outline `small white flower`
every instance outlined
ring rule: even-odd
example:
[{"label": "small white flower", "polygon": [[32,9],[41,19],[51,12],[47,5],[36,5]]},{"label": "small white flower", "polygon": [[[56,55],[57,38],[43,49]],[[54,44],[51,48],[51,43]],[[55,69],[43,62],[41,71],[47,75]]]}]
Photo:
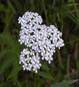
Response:
[{"label": "small white flower", "polygon": [[44,62],[44,60],[48,62],[50,64],[52,60],[53,62],[53,54],[55,53],[55,49],[57,48],[61,49],[60,48],[64,46],[64,42],[62,38],[60,37],[62,37],[62,33],[53,25],[47,26],[44,24],[42,24],[43,20],[42,22],[42,18],[38,13],[30,12],[25,12],[25,13],[21,18],[20,16],[18,20],[20,21],[18,23],[22,24],[21,25],[21,30],[19,36],[20,36],[19,40],[20,44],[24,44],[26,48],[24,48],[20,55],[20,64],[22,64],[23,70],[33,71],[37,73],[41,66],[41,61],[43,60]]},{"label": "small white flower", "polygon": [[22,53],[21,51],[20,60],[20,64],[24,65],[23,66],[23,70],[28,70],[29,71],[33,70],[33,71],[37,72],[38,69],[40,69],[41,63],[40,64],[40,59],[38,55],[38,54],[37,52],[35,56],[34,51],[31,50],[30,52],[28,49],[23,49]]},{"label": "small white flower", "polygon": [[18,21],[20,22],[17,22],[21,24],[21,26],[28,28],[29,28],[35,25],[36,24],[41,24],[42,23],[42,19],[40,15],[38,13],[30,12],[25,12],[23,16],[21,17],[19,17]]}]

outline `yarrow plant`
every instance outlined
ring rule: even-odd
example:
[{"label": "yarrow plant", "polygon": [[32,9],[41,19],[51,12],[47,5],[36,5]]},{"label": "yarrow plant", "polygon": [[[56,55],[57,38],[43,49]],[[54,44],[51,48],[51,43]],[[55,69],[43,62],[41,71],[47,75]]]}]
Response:
[{"label": "yarrow plant", "polygon": [[50,64],[52,60],[53,62],[53,56],[55,52],[56,48],[60,48],[59,49],[64,46],[64,42],[62,38],[60,37],[62,37],[62,33],[53,25],[48,26],[44,24],[43,23],[42,17],[37,13],[31,12],[25,12],[23,16],[21,17],[19,17],[18,22],[20,25],[21,23],[21,30],[19,36],[20,36],[19,40],[20,44],[24,44],[25,46],[25,47],[21,53],[20,56],[20,64],[22,64],[23,70],[34,71],[36,73],[38,72],[38,68],[39,70],[41,66],[41,61],[43,60],[48,62]]}]

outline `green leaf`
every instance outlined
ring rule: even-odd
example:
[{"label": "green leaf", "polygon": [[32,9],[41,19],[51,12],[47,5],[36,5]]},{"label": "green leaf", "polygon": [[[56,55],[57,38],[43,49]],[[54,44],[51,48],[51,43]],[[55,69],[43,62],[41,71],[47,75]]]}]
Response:
[{"label": "green leaf", "polygon": [[53,84],[52,85],[51,87],[71,87],[69,86],[78,81],[78,79],[76,80],[63,80],[62,82]]}]

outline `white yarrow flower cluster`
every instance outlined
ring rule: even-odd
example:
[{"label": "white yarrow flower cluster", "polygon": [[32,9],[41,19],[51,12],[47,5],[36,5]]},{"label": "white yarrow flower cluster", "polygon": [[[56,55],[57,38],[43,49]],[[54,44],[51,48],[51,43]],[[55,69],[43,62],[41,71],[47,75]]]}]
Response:
[{"label": "white yarrow flower cluster", "polygon": [[20,65],[21,63],[24,70],[33,71],[37,73],[41,66],[41,60],[45,60],[46,61],[50,64],[53,59],[53,55],[55,52],[56,48],[60,48],[59,49],[64,46],[64,42],[62,38],[60,37],[62,37],[62,33],[53,25],[47,26],[44,24],[42,24],[43,21],[41,16],[37,13],[31,12],[25,12],[25,14],[21,17],[19,17],[18,21],[20,22],[17,22],[21,24],[21,30],[19,36],[20,36],[19,40],[20,44],[24,44],[25,46],[25,47],[21,53],[20,56]]}]

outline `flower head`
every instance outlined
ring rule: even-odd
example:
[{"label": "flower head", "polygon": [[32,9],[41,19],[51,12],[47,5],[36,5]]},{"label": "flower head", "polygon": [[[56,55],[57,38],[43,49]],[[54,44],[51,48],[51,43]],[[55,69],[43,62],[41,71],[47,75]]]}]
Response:
[{"label": "flower head", "polygon": [[22,17],[18,17],[20,18],[18,19],[20,24],[21,24],[21,28],[20,35],[19,33],[20,38],[19,40],[20,44],[24,44],[26,48],[25,47],[21,53],[20,58],[20,62],[22,65],[24,70],[35,71],[37,74],[38,69],[40,69],[41,65],[41,61],[44,60],[48,62],[50,64],[53,59],[53,55],[55,52],[56,48],[60,48],[59,49],[64,46],[64,42],[62,38],[60,37],[62,37],[62,33],[53,25],[47,26],[44,24],[42,24],[43,20],[42,22],[42,18],[39,14],[38,16],[38,13],[30,12],[26,12]]}]

